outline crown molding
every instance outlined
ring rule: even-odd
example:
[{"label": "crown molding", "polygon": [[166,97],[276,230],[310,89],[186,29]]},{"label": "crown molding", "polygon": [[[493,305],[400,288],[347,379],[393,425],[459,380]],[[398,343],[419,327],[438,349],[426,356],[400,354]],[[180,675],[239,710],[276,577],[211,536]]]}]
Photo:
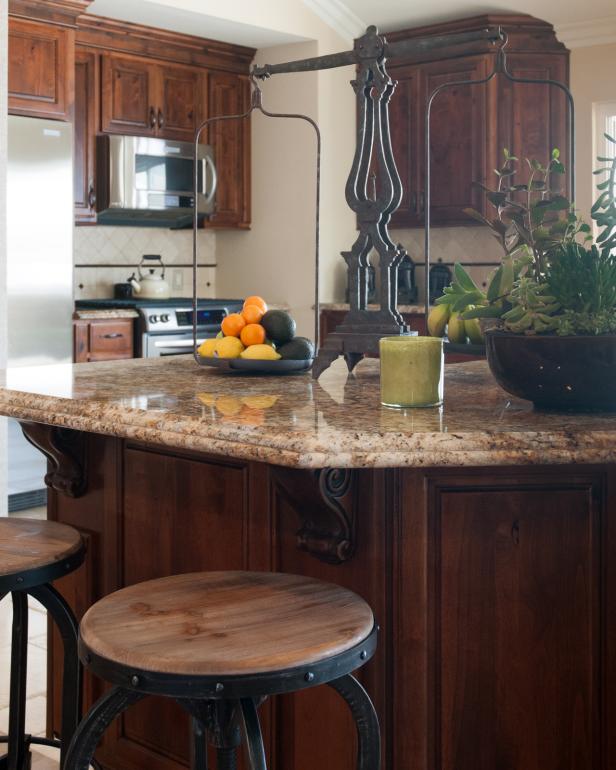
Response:
[{"label": "crown molding", "polygon": [[560,24],[555,25],[558,39],[570,48],[579,48],[614,43],[616,42],[616,16],[612,16],[580,22]]},{"label": "crown molding", "polygon": [[318,16],[344,39],[350,42],[364,33],[367,25],[340,0],[303,0],[304,5],[306,6]]}]

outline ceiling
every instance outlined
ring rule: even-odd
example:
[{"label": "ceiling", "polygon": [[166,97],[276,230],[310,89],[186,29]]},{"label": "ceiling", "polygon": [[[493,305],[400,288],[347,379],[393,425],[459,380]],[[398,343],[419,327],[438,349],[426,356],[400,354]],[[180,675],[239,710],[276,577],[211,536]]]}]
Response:
[{"label": "ceiling", "polygon": [[88,12],[104,16],[257,48],[262,48],[319,38],[323,31],[323,21],[348,41],[362,34],[368,24],[376,24],[383,32],[491,12],[529,13],[554,24],[559,38],[571,47],[616,41],[616,0],[476,0],[381,0],[377,3],[372,0],[261,0],[252,4],[244,0],[93,0]]},{"label": "ceiling", "polygon": [[376,24],[383,31],[387,31],[490,12],[502,12],[527,13],[550,22],[556,26],[616,16],[616,6],[613,0],[585,0],[578,2],[571,0],[493,0],[486,2],[475,0],[394,0],[381,0],[378,4],[372,0],[344,0],[343,4],[365,24]]},{"label": "ceiling", "polygon": [[241,4],[234,0],[230,0],[226,3],[204,2],[199,0],[195,3],[170,0],[94,0],[88,9],[88,13],[173,31],[256,48],[264,48],[276,45],[305,41],[306,37],[288,30],[288,25],[277,25],[263,15],[263,22],[254,14],[237,12]]}]

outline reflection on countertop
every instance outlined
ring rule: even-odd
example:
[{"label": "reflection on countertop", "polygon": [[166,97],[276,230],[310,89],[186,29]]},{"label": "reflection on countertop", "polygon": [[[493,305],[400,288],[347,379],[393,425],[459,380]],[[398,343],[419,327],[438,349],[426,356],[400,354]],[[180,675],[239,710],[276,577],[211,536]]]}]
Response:
[{"label": "reflection on countertop", "polygon": [[446,366],[445,403],[441,409],[394,410],[380,406],[378,361],[365,360],[351,376],[340,359],[316,382],[309,374],[283,377],[252,377],[232,375],[197,366],[190,355],[165,359],[141,359],[103,363],[11,369],[1,374],[0,413],[22,419],[158,444],[295,467],[352,467],[473,466],[612,461],[616,436],[616,415],[567,415],[535,412],[530,403],[510,397],[496,385],[484,361]]}]

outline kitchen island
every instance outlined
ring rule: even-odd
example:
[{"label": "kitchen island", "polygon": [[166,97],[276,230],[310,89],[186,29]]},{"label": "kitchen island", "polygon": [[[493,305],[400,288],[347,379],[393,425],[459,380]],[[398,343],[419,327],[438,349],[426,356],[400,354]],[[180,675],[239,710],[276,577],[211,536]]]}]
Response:
[{"label": "kitchen island", "polygon": [[[314,382],[309,375],[279,378],[230,376],[197,367],[190,357],[12,370],[2,375],[0,413],[19,418],[27,437],[49,456],[49,517],[79,527],[90,546],[85,565],[59,585],[79,615],[96,599],[127,584],[173,573],[214,569],[258,569],[284,571],[319,577],[353,589],[371,603],[381,628],[378,654],[360,674],[380,713],[383,739],[383,768],[394,770],[612,770],[616,762],[616,416],[537,413],[528,403],[509,397],[496,385],[483,361],[447,366],[443,409],[393,410],[379,406],[378,362],[364,361],[351,376],[341,360]],[[353,737],[344,705],[326,688],[272,700],[262,708],[272,770],[354,770]],[[187,723],[175,705],[150,699],[130,710],[106,735],[98,756],[105,768],[177,770],[188,763]],[[59,641],[53,637],[49,729],[59,729]],[[101,694],[101,683],[87,678],[86,702]]]}]

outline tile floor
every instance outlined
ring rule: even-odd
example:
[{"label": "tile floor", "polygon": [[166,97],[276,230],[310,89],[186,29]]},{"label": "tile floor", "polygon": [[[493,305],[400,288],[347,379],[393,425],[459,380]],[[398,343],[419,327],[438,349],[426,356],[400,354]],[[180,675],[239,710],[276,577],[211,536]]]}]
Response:
[{"label": "tile floor", "polygon": [[[30,734],[37,736],[45,736],[46,720],[46,675],[47,653],[47,613],[36,600],[29,598],[29,624],[27,694],[26,729]],[[5,597],[0,603],[0,734],[6,734],[8,722],[12,613],[11,597]],[[35,746],[32,752],[32,770],[57,770],[59,754],[57,750],[49,747]],[[11,517],[46,518],[46,508],[37,508],[15,514]],[[0,754],[4,751],[0,746]]]}]

